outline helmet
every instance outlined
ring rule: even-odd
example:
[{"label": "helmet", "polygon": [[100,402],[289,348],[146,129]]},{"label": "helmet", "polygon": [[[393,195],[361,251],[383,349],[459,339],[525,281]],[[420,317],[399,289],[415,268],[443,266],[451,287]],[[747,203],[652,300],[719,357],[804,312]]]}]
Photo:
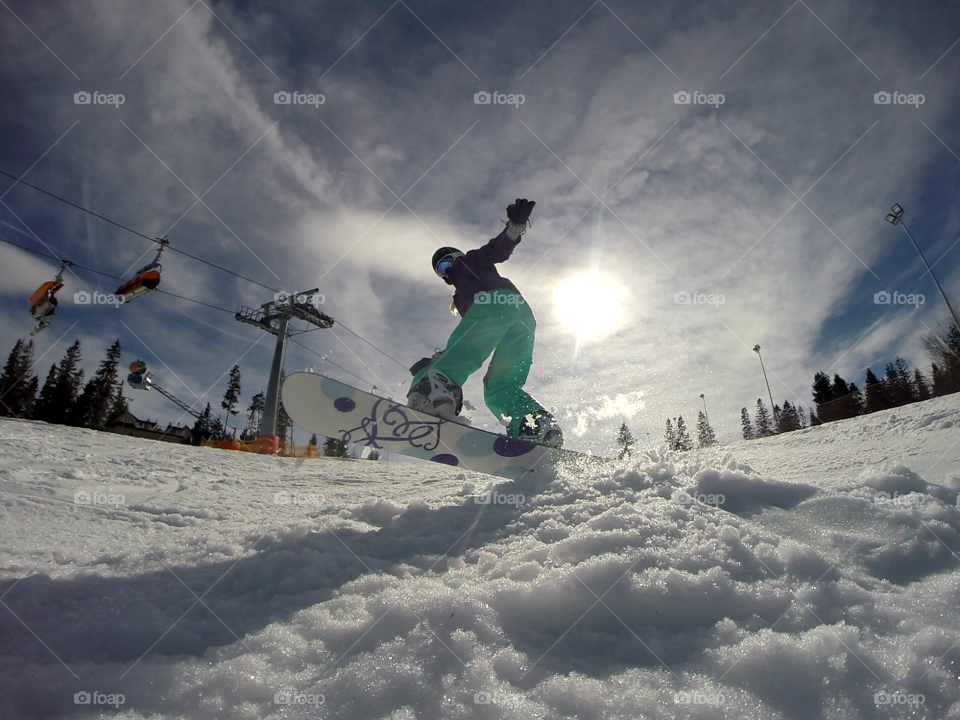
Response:
[{"label": "helmet", "polygon": [[447,259],[455,260],[464,256],[464,252],[452,247],[441,247],[432,255],[431,267],[438,276],[446,280],[445,273],[438,270],[438,266],[442,260]]}]

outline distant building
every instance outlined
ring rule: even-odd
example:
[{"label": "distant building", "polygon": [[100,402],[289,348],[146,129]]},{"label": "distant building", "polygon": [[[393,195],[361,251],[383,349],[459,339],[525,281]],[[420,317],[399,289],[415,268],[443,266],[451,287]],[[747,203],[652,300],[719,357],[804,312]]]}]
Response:
[{"label": "distant building", "polygon": [[118,434],[175,443],[190,443],[192,439],[192,428],[178,425],[174,426],[170,424],[164,429],[154,421],[146,420],[140,420],[127,410],[109,419],[106,424],[106,430]]}]

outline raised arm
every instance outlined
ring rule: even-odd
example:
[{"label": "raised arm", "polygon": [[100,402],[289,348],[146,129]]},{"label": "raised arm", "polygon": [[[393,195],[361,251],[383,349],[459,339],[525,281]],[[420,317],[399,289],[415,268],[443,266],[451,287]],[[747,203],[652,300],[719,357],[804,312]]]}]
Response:
[{"label": "raised arm", "polygon": [[482,247],[466,253],[465,262],[469,265],[473,264],[478,266],[502,263],[510,257],[526,228],[529,217],[536,203],[525,199],[518,199],[507,208],[508,222],[504,230],[496,237],[492,239]]}]

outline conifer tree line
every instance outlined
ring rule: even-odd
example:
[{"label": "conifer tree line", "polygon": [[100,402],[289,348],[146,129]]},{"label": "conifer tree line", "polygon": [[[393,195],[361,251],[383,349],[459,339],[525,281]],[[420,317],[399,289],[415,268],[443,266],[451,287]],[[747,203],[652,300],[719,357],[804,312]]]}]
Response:
[{"label": "conifer tree line", "polygon": [[[52,364],[42,386],[34,372],[34,341],[18,340],[9,355],[0,378],[0,417],[40,420],[49,423],[103,430],[111,419],[128,410],[128,402],[123,391],[125,374],[120,371],[121,344],[119,339],[112,344],[92,377],[85,382],[84,371],[80,366],[82,351],[79,339],[69,346],[61,360]],[[208,439],[225,439],[230,436],[229,425],[231,417],[239,414],[238,408],[241,390],[239,366],[235,365],[230,371],[227,390],[221,403],[224,413],[223,417],[216,416],[209,402],[193,426],[193,439],[195,443]],[[258,437],[264,404],[264,393],[255,394],[248,410],[247,423],[241,434],[242,439],[251,440]],[[280,405],[277,431],[283,438],[292,423]]]},{"label": "conifer tree line", "polygon": [[[688,451],[693,449],[694,445],[681,414],[676,418],[666,420],[664,439],[667,449],[679,451]],[[703,411],[699,411],[697,426],[697,447],[701,449],[716,445],[717,441],[715,433]]]},{"label": "conifer tree line", "polygon": [[92,377],[85,382],[84,370],[78,366],[82,358],[80,340],[70,345],[60,362],[51,365],[42,386],[34,373],[34,342],[18,340],[9,354],[0,377],[0,417],[41,420],[46,422],[101,430],[109,418],[126,410],[127,404],[119,374],[121,347],[119,339],[112,344]]},{"label": "conifer tree line", "polygon": [[815,372],[812,388],[815,409],[811,409],[807,420],[803,406],[792,406],[787,400],[782,407],[774,406],[772,417],[761,398],[757,400],[754,417],[752,421],[746,407],[741,410],[742,435],[744,439],[752,439],[858,416],[926,400],[960,391],[960,329],[952,324],[930,331],[923,339],[924,348],[932,362],[927,376],[919,367],[911,368],[905,359],[899,356],[885,366],[882,379],[870,368],[866,368],[863,391],[853,382],[848,382],[836,372],[832,378],[825,372]]}]

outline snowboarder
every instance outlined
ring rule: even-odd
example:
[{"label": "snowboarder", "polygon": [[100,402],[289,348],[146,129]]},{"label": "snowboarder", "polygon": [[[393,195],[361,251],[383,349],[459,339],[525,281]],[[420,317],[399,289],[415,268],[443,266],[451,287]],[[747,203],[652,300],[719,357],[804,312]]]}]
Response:
[{"label": "snowboarder", "polygon": [[513,283],[499,274],[496,265],[508,259],[524,234],[535,202],[519,198],[507,208],[508,221],[503,231],[484,246],[465,253],[453,247],[442,247],[432,255],[432,270],[455,290],[451,310],[462,318],[450,337],[445,349],[431,358],[424,358],[411,368],[414,377],[408,396],[408,405],[413,409],[448,417],[458,414],[462,403],[462,385],[493,354],[483,381],[485,402],[491,413],[507,426],[508,437],[524,439],[554,447],[562,446],[563,434],[552,415],[523,389],[532,364],[536,322],[533,312]]}]

